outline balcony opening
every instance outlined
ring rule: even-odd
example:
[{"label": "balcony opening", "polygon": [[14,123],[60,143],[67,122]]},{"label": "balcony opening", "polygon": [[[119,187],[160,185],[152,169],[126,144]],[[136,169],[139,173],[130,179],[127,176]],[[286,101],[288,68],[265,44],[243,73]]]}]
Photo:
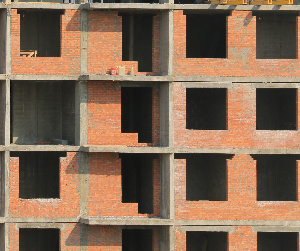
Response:
[{"label": "balcony opening", "polygon": [[227,14],[186,14],[186,58],[227,58],[227,33],[226,29],[227,21]]},{"label": "balcony opening", "polygon": [[75,83],[70,81],[65,82],[45,81],[12,81],[11,88],[11,143],[16,144],[30,145],[31,144],[52,144],[71,145],[75,144]]},{"label": "balcony opening", "polygon": [[122,14],[122,61],[138,61],[138,72],[152,72],[152,55],[153,19],[153,15],[145,14]]},{"label": "balcony opening", "polygon": [[121,154],[122,162],[122,203],[138,203],[138,213],[143,214],[153,214],[153,157],[145,154]]},{"label": "balcony opening", "polygon": [[296,111],[297,103],[296,99],[297,95],[297,89],[271,88],[260,88],[256,90],[256,130],[297,130],[297,122],[296,118],[297,110]]},{"label": "balcony opening", "polygon": [[187,231],[186,234],[186,250],[189,251],[197,251],[201,250],[210,251],[227,251],[228,249],[228,234],[225,232],[217,232]]},{"label": "balcony opening", "polygon": [[123,229],[122,232],[122,251],[142,251],[140,250],[147,251],[152,251],[152,240],[153,230],[151,229]]},{"label": "balcony opening", "polygon": [[121,129],[122,133],[138,133],[138,143],[152,143],[152,87],[121,87]]},{"label": "balcony opening", "polygon": [[257,161],[257,201],[297,201],[297,164],[296,160],[300,159],[299,155],[260,155],[252,155]]},{"label": "balcony opening", "polygon": [[27,57],[61,57],[61,18],[62,12],[52,11],[27,11],[23,10],[18,12],[20,15],[20,56]]},{"label": "balcony opening", "polygon": [[59,251],[60,249],[60,229],[52,229],[32,228],[20,228],[19,231],[19,250],[22,251]]},{"label": "balcony opening", "polygon": [[268,13],[260,13],[256,15],[256,59],[297,59],[297,14]]},{"label": "balcony opening", "polygon": [[257,235],[257,251],[283,251],[281,250],[288,251],[298,251],[299,242],[298,239],[298,233],[294,232],[258,232]]},{"label": "balcony opening", "polygon": [[186,129],[203,130],[227,130],[227,89],[223,88],[186,88]]},{"label": "balcony opening", "polygon": [[24,199],[31,199],[60,198],[60,157],[66,157],[66,152],[11,152],[11,157],[19,157],[19,198]]}]

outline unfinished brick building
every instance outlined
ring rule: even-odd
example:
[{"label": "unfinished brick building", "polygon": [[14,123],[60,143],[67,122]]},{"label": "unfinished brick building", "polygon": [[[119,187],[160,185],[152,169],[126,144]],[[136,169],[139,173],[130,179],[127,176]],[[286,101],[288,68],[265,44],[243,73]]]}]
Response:
[{"label": "unfinished brick building", "polygon": [[[300,119],[300,46],[300,6],[297,0],[258,1],[232,0],[210,1],[182,0],[67,0],[32,2],[9,0],[0,4],[0,250],[41,251],[78,250],[168,251],[172,250],[205,251],[299,251],[300,213],[300,134],[298,126]],[[117,66],[119,74],[114,75]]]}]

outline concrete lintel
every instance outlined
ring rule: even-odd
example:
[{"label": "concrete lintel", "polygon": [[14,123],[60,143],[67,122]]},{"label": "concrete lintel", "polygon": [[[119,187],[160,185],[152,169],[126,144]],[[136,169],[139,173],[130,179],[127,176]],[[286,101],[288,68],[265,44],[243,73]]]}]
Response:
[{"label": "concrete lintel", "polygon": [[234,227],[232,226],[183,226],[181,229],[182,232],[191,231],[199,231],[216,232],[226,232],[233,233],[234,231]]},{"label": "concrete lintel", "polygon": [[14,2],[16,3],[11,3],[11,8],[14,9],[57,9],[61,10],[68,9],[80,9],[82,5],[78,4],[69,4],[53,3],[47,2],[41,3],[37,3],[27,2],[29,3],[23,2],[17,2],[19,3]]},{"label": "concrete lintel", "polygon": [[5,223],[5,217],[0,217],[0,224]]},{"label": "concrete lintel", "polygon": [[254,88],[300,88],[300,83],[287,82],[283,83],[266,83],[262,82],[252,83],[239,83],[225,82],[218,81],[214,82],[180,82],[183,87],[186,88],[228,88],[230,89],[236,85],[244,84],[246,85],[250,85]]},{"label": "concrete lintel", "polygon": [[65,223],[16,223],[16,227],[19,228],[58,228],[63,229],[65,227]]},{"label": "concrete lintel", "polygon": [[8,77],[6,74],[0,74],[0,80],[6,80]]},{"label": "concrete lintel", "polygon": [[174,225],[178,225],[201,226],[201,225],[208,226],[291,226],[300,227],[300,221],[261,221],[263,220],[258,221],[252,220],[254,221],[241,220],[223,221],[211,220],[213,221],[205,220],[176,220]]},{"label": "concrete lintel", "polygon": [[255,232],[300,232],[300,226],[287,226],[289,227],[283,226],[254,226],[253,228],[252,226],[252,231]]},{"label": "concrete lintel", "polygon": [[62,217],[58,218],[50,218],[36,217],[20,218],[22,217],[15,218],[11,218],[7,217],[5,220],[6,223],[28,223],[32,224],[37,223],[73,223],[77,223],[79,222],[79,218],[75,217],[71,218]]},{"label": "concrete lintel", "polygon": [[80,80],[85,80],[104,81],[148,81],[162,81],[167,82],[172,80],[172,77],[170,76],[150,76],[138,75],[134,76],[126,75],[112,75],[104,74],[102,75],[84,75],[80,77]]},{"label": "concrete lintel", "polygon": [[79,222],[84,224],[91,225],[139,225],[162,226],[167,225],[173,225],[173,221],[168,219],[154,218],[131,217],[130,217],[91,217],[87,218],[81,218]]},{"label": "concrete lintel", "polygon": [[5,150],[12,151],[61,151],[74,152],[79,151],[80,146],[73,146],[55,145],[12,145],[5,147]]},{"label": "concrete lintel", "polygon": [[40,81],[57,81],[70,80],[74,80],[74,81],[79,79],[80,78],[79,75],[18,75],[14,74],[10,76],[11,81],[12,80],[28,80],[35,81],[33,80]]},{"label": "concrete lintel", "polygon": [[170,4],[161,4],[139,3],[89,3],[84,5],[84,8],[91,9],[108,9],[113,10],[111,9],[122,10],[166,10],[170,9]]},{"label": "concrete lintel", "polygon": [[7,7],[6,4],[2,3],[0,3],[0,9],[5,9]]},{"label": "concrete lintel", "polygon": [[116,146],[83,146],[85,147],[81,147],[81,150],[85,152],[101,152],[120,153],[171,153],[170,148],[166,147],[136,147]]}]

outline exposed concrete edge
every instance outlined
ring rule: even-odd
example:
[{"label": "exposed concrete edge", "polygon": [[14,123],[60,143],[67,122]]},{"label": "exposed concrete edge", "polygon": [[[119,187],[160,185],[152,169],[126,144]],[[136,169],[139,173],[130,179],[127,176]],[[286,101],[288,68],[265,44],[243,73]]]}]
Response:
[{"label": "exposed concrete edge", "polygon": [[133,10],[168,10],[170,9],[172,5],[168,4],[160,4],[152,3],[154,4],[146,3],[88,3],[84,5],[84,8],[91,9],[109,9],[124,10],[128,9]]},{"label": "exposed concrete edge", "polygon": [[5,223],[5,217],[0,217],[0,224]]},{"label": "exposed concrete edge", "polygon": [[210,226],[216,225],[223,226],[293,226],[300,227],[300,221],[258,221],[252,220],[254,221],[240,220],[242,221],[237,220],[219,221],[199,220],[176,220],[174,224],[177,225],[185,225],[194,226],[198,225],[199,226],[203,225]]},{"label": "exposed concrete edge", "polygon": [[118,147],[112,146],[85,146],[87,147],[82,147],[81,150],[85,152],[106,152],[115,153],[113,152],[120,153],[171,153],[170,148],[166,147],[128,147],[122,146]]},{"label": "exposed concrete edge", "polygon": [[255,232],[300,232],[300,226],[291,226],[287,227],[277,226],[254,226],[253,228],[252,226],[252,231]]},{"label": "exposed concrete edge", "polygon": [[0,74],[0,80],[6,80],[8,75],[6,74]]},{"label": "exposed concrete edge", "polygon": [[84,224],[91,225],[147,225],[158,226],[173,225],[173,221],[168,219],[156,219],[150,218],[132,217],[124,218],[126,217],[121,218],[109,217],[105,218],[103,217],[99,217],[95,218],[92,217],[88,218],[81,218],[79,222]]},{"label": "exposed concrete edge", "polygon": [[235,229],[233,226],[184,226],[181,228],[181,232],[192,231],[200,231],[217,232],[226,232],[233,233]]},{"label": "exposed concrete edge", "polygon": [[214,82],[226,82],[241,83],[245,82],[250,83],[255,82],[270,83],[274,82],[293,83],[299,83],[300,81],[300,77],[294,77],[296,78],[288,77],[221,77],[223,76],[217,77],[211,77],[191,76],[176,76],[172,78],[172,81],[177,82],[191,81]]},{"label": "exposed concrete edge", "polygon": [[17,3],[11,3],[10,5],[12,9],[58,9],[62,10],[67,9],[80,9],[82,8],[81,4],[70,4],[52,3],[34,3],[30,2],[30,3],[21,2]]},{"label": "exposed concrete edge", "polygon": [[56,218],[30,217],[24,218],[18,217],[14,218],[10,217],[5,218],[5,220],[6,223],[77,223],[79,222],[79,218],[77,217],[71,218],[63,218],[65,217],[60,218]]},{"label": "exposed concrete edge", "polygon": [[153,76],[137,75],[133,76],[127,75],[110,75],[106,74],[100,75],[93,74],[91,75],[84,75],[80,76],[80,80],[87,80],[102,81],[100,80],[107,81],[163,81],[167,82],[171,80],[173,78],[170,76]]},{"label": "exposed concrete edge", "polygon": [[[55,145],[9,145],[11,146],[3,147],[5,150],[12,151],[63,151],[74,152],[79,151],[80,147],[78,146],[73,146]],[[1,151],[1,147],[0,149]]]},{"label": "exposed concrete edge", "polygon": [[10,74],[10,79],[13,80],[33,80],[40,81],[44,80],[47,81],[52,80],[56,81],[69,80],[74,80],[74,81],[79,79],[80,77],[80,75],[20,75],[12,74],[11,76]]},{"label": "exposed concrete edge", "polygon": [[[176,82],[181,84],[184,88],[227,88],[231,89],[232,88],[236,85],[240,85],[242,83],[223,82],[217,81],[219,82]],[[300,88],[300,83],[294,83],[290,82],[286,83],[270,83],[259,82],[255,83],[243,83],[249,85],[253,88]]]},{"label": "exposed concrete edge", "polygon": [[31,223],[16,223],[16,227],[19,228],[57,228],[64,229],[66,223],[43,223],[45,222],[41,223],[35,223],[29,222]]}]

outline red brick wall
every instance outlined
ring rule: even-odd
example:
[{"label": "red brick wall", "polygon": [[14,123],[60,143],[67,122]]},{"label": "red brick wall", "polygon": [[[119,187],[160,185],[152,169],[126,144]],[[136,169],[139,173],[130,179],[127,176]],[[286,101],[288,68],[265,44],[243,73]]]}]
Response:
[{"label": "red brick wall", "polygon": [[118,11],[103,11],[95,10],[89,12],[89,22],[88,45],[88,64],[89,74],[110,74],[111,68],[119,66],[126,66],[126,74],[130,74],[131,67],[133,67],[136,74],[143,75],[159,75],[159,14],[153,18],[153,35],[152,64],[152,72],[144,73],[138,73],[138,61],[122,61],[122,17],[118,15]]},{"label": "red brick wall", "polygon": [[151,146],[159,144],[159,98],[157,90],[153,87],[152,114],[152,126],[153,130],[152,137],[152,143],[138,143],[138,133],[121,133],[121,88],[117,86],[116,82],[108,81],[110,82],[90,81],[89,80],[88,87],[88,144],[93,145],[115,145],[138,146]]},{"label": "red brick wall", "polygon": [[[256,162],[250,155],[244,154],[237,154],[231,159],[227,161],[227,174],[228,186],[227,191],[228,197],[228,201],[186,201],[186,159],[175,159],[175,193],[176,219],[202,220],[277,220],[296,221],[300,220],[299,209],[300,211],[300,205],[299,201],[256,201]],[[298,183],[298,195],[299,197],[300,186]],[[299,171],[297,179],[300,180],[300,176]],[[297,169],[299,170],[299,162],[298,160]]]},{"label": "red brick wall", "polygon": [[61,15],[61,57],[33,57],[29,58],[20,56],[20,16],[17,12],[17,9],[12,9],[11,20],[11,48],[12,66],[11,70],[12,74],[22,74],[45,75],[65,75],[80,74],[80,11],[76,10],[65,10],[65,14]]},{"label": "red brick wall", "polygon": [[78,181],[79,183],[78,174],[78,153],[72,152],[68,152],[66,157],[60,157],[60,199],[19,199],[19,158],[15,157],[10,157],[10,216],[13,217],[79,217],[79,192]]},{"label": "red brick wall", "polygon": [[[117,153],[90,153],[89,160],[89,187],[88,212],[89,216],[146,216],[149,214],[138,214],[138,203],[122,203],[122,187],[121,164],[121,160]],[[153,160],[153,211],[154,213],[149,216],[160,216],[160,191],[159,168],[159,160]]]},{"label": "red brick wall", "polygon": [[[206,148],[240,148],[263,149],[299,149],[300,133],[296,130],[256,130],[256,89],[248,84],[237,84],[228,89],[227,90],[227,130],[196,130],[186,129],[186,89],[179,83],[174,83],[174,117],[175,139],[175,146]],[[300,95],[297,95],[298,112],[297,121],[300,121],[299,104],[300,106]]]},{"label": "red brick wall", "polygon": [[[227,17],[227,59],[201,58],[186,58],[186,17],[181,9],[177,11],[174,11],[174,74],[178,76],[182,75],[187,76],[191,75],[196,76],[214,76],[259,77],[296,77],[300,75],[299,67],[300,63],[298,59],[256,59],[256,17],[252,15],[252,11],[232,11],[232,15]],[[300,30],[299,19],[297,17],[298,27],[298,31]],[[297,38],[299,42],[300,32],[297,31],[298,36]],[[298,56],[299,54],[299,47],[298,49]]]},{"label": "red brick wall", "polygon": [[[60,234],[60,243],[61,249],[59,250],[74,251],[79,251],[80,249],[80,231],[79,226],[74,223],[63,223],[62,226]],[[9,228],[10,249],[8,250],[15,251],[19,251],[19,229],[17,225],[15,224],[11,224]],[[44,226],[43,226],[43,228],[49,228]],[[20,225],[22,229],[22,226]]]}]

